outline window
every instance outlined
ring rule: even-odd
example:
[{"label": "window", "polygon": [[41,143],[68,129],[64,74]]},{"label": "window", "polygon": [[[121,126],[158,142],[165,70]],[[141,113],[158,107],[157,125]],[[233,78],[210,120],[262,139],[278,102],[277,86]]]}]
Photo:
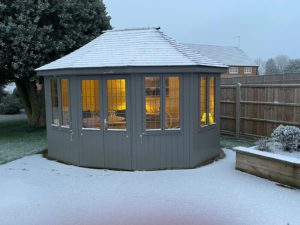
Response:
[{"label": "window", "polygon": [[252,67],[244,67],[244,73],[247,74],[252,74]]},{"label": "window", "polygon": [[160,77],[145,77],[145,92],[146,97],[145,102],[146,122],[146,129],[160,129],[161,127],[161,121],[160,107],[161,103],[160,98]]},{"label": "window", "polygon": [[166,77],[165,80],[165,91],[166,95],[165,100],[165,128],[168,129],[176,129],[180,128],[180,78],[178,77]]},{"label": "window", "polygon": [[200,79],[200,120],[201,126],[203,126],[207,125],[207,117],[206,119],[207,112],[207,81],[206,76],[201,76]]},{"label": "window", "polygon": [[57,80],[55,79],[51,79],[50,82],[51,93],[52,113],[52,124],[58,126],[59,126],[59,119],[58,102],[58,95]]},{"label": "window", "polygon": [[118,129],[126,130],[126,80],[124,79],[115,79],[113,80],[107,80],[107,106],[108,110],[107,123],[107,128],[113,130],[113,129],[120,130]]},{"label": "window", "polygon": [[[145,102],[146,124],[146,130],[161,130],[163,124],[163,129],[168,130],[176,129],[180,129],[180,76],[167,76],[163,78],[159,76],[153,77],[145,77]],[[160,121],[163,117],[164,124]],[[161,87],[165,91],[161,93]],[[165,104],[160,104],[163,102]]]},{"label": "window", "polygon": [[51,104],[52,118],[52,125],[66,127],[70,127],[70,116],[69,97],[69,88],[68,83],[69,85],[68,79],[50,79]]},{"label": "window", "polygon": [[83,80],[81,81],[82,109],[82,127],[85,128],[100,128],[100,99],[99,90],[99,81],[97,80]]},{"label": "window", "polygon": [[210,77],[209,80],[209,124],[214,124],[215,122],[215,77]]},{"label": "window", "polygon": [[61,101],[62,119],[62,126],[69,127],[70,123],[70,116],[69,99],[69,95],[68,80],[66,79],[61,79],[60,81],[61,97]]},{"label": "window", "polygon": [[238,74],[238,67],[229,67],[229,73],[232,74]]},{"label": "window", "polygon": [[215,124],[215,86],[216,80],[215,76],[209,76],[201,75],[200,78],[200,84],[199,82],[200,88],[200,125],[201,127],[209,125]]}]

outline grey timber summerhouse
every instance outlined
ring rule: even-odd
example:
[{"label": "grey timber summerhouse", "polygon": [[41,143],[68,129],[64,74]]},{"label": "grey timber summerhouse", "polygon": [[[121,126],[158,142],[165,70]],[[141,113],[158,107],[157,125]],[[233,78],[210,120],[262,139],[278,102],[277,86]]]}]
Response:
[{"label": "grey timber summerhouse", "polygon": [[36,69],[38,75],[44,77],[46,105],[48,149],[49,156],[58,160],[72,164],[85,167],[133,170],[150,170],[176,168],[193,168],[218,155],[219,151],[219,128],[220,74],[228,68],[221,63],[212,60],[178,43],[155,28],[137,29],[111,30],[104,33],[89,43],[75,51],[55,61]]}]

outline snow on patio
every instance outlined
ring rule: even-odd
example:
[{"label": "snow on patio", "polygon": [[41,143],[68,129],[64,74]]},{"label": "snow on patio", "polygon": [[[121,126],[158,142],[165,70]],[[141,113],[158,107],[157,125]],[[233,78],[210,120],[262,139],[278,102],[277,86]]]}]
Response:
[{"label": "snow on patio", "polygon": [[116,224],[125,225],[156,224],[181,224],[214,225],[218,224],[227,225],[300,225],[300,191],[281,187],[272,182],[235,170],[235,152],[226,149],[226,158],[209,165],[197,169],[142,172],[128,172],[104,170],[81,168],[48,160],[39,155],[29,156],[13,162],[0,166],[0,225],[51,225],[55,224],[64,225],[96,225],[103,224],[107,225]]}]

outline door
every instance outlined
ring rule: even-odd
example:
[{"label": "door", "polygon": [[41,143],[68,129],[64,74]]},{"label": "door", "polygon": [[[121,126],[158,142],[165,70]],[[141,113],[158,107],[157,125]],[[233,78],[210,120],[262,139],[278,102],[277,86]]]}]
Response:
[{"label": "door", "polygon": [[132,169],[131,162],[130,129],[130,109],[129,104],[130,104],[128,96],[129,92],[129,83],[127,77],[121,76],[123,77],[111,78],[106,78],[104,84],[104,127],[105,125],[104,136],[105,161],[108,168],[121,169]]},{"label": "door", "polygon": [[92,78],[90,79],[83,78],[79,80],[78,84],[79,84],[78,90],[80,102],[78,112],[80,135],[80,142],[81,148],[79,157],[81,166],[104,168],[105,166],[105,160],[104,141],[103,137],[104,129],[102,121],[104,117],[103,109],[100,104],[103,104],[103,92],[102,88],[103,84],[102,80]]},{"label": "door", "polygon": [[129,105],[128,96],[128,81],[127,77],[118,77],[114,78],[108,77],[103,77],[99,79],[81,79],[80,82],[81,97],[80,110],[81,125],[79,126],[81,130],[81,152],[80,157],[82,166],[94,167],[120,169],[131,169],[130,128],[130,122],[128,106]]}]

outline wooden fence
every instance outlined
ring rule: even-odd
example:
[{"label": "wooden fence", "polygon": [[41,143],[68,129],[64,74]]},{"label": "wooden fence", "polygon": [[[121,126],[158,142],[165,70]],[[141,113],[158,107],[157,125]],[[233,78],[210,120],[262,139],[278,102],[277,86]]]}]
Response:
[{"label": "wooden fence", "polygon": [[288,84],[293,84],[297,83],[300,84],[300,73],[285,73],[283,74],[271,75],[251,76],[236,77],[224,78],[221,79],[221,84],[226,85],[234,84],[238,83],[247,84],[265,84],[263,83],[272,84],[283,84],[281,83]]},{"label": "wooden fence", "polygon": [[221,132],[238,136],[242,135],[247,136],[269,136],[276,127],[281,124],[300,126],[300,82],[293,84],[283,84],[282,80],[280,83],[261,83],[231,84],[221,85]]}]

